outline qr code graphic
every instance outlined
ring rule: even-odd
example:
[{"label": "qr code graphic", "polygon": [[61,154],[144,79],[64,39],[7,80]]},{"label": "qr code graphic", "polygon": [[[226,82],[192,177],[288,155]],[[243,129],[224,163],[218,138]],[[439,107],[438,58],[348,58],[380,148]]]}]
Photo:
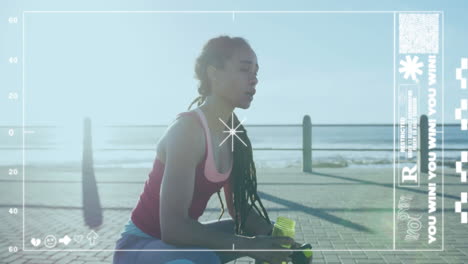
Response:
[{"label": "qr code graphic", "polygon": [[428,53],[437,54],[439,51],[439,14],[399,14],[399,53],[403,54],[408,53]]}]

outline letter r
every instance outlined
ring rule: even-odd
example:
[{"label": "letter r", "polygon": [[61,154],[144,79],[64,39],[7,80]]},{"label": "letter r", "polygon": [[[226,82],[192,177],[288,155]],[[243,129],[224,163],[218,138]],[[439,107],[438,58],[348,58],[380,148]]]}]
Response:
[{"label": "letter r", "polygon": [[402,172],[402,182],[404,183],[407,181],[411,181],[415,183],[417,183],[418,182],[417,167],[416,165],[411,168],[411,169],[408,167],[403,167]]}]

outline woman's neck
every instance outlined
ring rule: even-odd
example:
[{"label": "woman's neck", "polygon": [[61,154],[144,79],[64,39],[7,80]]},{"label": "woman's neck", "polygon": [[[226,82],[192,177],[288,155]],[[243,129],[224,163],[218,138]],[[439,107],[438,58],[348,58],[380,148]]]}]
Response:
[{"label": "woman's neck", "polygon": [[219,135],[224,133],[221,132],[229,129],[218,119],[221,119],[226,125],[231,126],[231,121],[230,121],[232,113],[234,109],[230,104],[220,97],[208,96],[205,101],[200,107],[203,111],[210,126],[214,130],[213,132]]}]

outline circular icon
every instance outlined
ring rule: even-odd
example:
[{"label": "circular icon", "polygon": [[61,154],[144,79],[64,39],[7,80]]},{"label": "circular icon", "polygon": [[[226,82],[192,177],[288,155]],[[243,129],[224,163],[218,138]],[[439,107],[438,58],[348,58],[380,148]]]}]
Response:
[{"label": "circular icon", "polygon": [[50,248],[51,248],[55,247],[57,243],[57,239],[53,235],[49,235],[47,236],[46,236],[43,243],[44,243],[45,247]]}]

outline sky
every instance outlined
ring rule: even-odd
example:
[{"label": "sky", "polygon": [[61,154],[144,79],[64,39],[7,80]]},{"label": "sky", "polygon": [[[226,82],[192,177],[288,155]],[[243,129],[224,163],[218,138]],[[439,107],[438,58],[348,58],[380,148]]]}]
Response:
[{"label": "sky", "polygon": [[[236,109],[236,114],[248,124],[299,124],[305,114],[310,115],[313,123],[319,124],[352,123],[394,123],[393,13],[315,13],[311,14],[271,13],[236,13],[233,19],[232,13],[24,13],[24,24],[12,25],[4,22],[11,16],[22,18],[22,11],[159,11],[163,10],[184,11],[293,11],[444,11],[444,83],[445,123],[455,123],[453,111],[466,92],[460,90],[454,69],[459,66],[461,57],[468,57],[468,16],[462,12],[468,8],[468,1],[296,1],[276,3],[268,1],[209,1],[193,3],[189,1],[168,2],[146,1],[75,1],[19,1],[2,1],[0,8],[2,41],[0,45],[3,62],[0,66],[1,73],[0,126],[20,125],[24,119],[26,125],[78,125],[86,115],[98,124],[167,124],[179,113],[187,110],[188,105],[197,95],[198,82],[194,77],[194,63],[204,44],[211,38],[221,35],[245,37],[256,53],[260,67],[256,96],[248,110]],[[15,90],[21,95],[17,102],[8,99],[5,95]],[[20,60],[17,65],[8,64],[7,60],[14,53]],[[439,97],[439,110],[443,106]],[[21,107],[24,96],[24,113]]]}]

